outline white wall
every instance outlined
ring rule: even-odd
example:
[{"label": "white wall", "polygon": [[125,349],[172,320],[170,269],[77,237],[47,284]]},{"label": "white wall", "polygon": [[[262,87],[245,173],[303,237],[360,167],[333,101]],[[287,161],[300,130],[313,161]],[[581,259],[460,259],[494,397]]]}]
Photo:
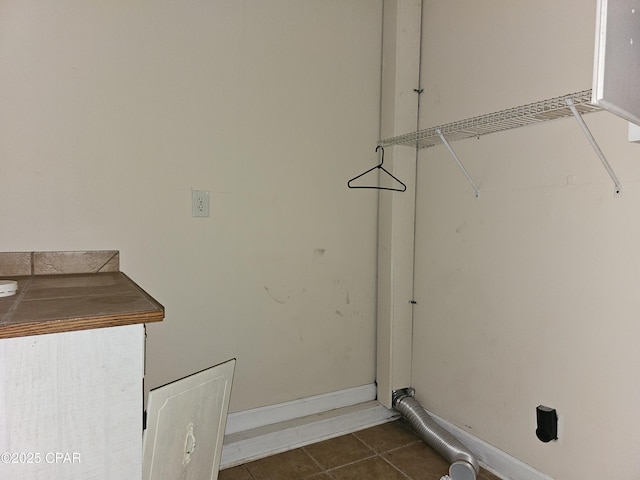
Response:
[{"label": "white wall", "polygon": [[[166,307],[166,321],[147,327],[147,390],[236,356],[237,364],[231,407],[232,412],[365,384],[375,379],[376,193],[347,190],[345,181],[376,163],[375,148],[379,126],[380,57],[382,2],[366,0],[269,0],[152,1],[2,0],[0,4],[0,199],[0,251],[119,249],[122,269]],[[190,188],[211,190],[211,217],[205,220],[190,217]]]},{"label": "white wall", "polygon": [[[637,216],[640,203],[640,146],[627,143],[627,123],[603,111],[584,117],[623,184],[622,198],[614,198],[613,184],[573,118],[452,144],[480,188],[479,200],[442,145],[421,151],[418,166],[416,258],[416,300],[414,327],[413,378],[418,400],[428,409],[556,479],[639,478],[640,410],[640,383],[637,377],[640,299],[637,290],[640,279],[640,223]],[[422,127],[427,127],[590,88],[595,25],[595,1],[574,0],[486,1],[426,1],[424,9]],[[535,407],[541,403],[558,409],[561,438],[545,445],[535,437]]]}]

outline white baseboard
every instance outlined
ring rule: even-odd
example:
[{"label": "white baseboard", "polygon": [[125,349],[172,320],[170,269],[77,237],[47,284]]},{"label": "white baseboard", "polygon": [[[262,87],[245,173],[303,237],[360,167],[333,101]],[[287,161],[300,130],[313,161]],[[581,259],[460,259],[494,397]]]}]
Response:
[{"label": "white baseboard", "polygon": [[343,390],[259,408],[228,414],[225,436],[232,434],[315,414],[370,401],[376,399],[376,384],[369,384]]},{"label": "white baseboard", "polygon": [[225,435],[220,468],[224,469],[314,443],[350,433],[384,423],[398,418],[399,413],[387,409],[374,400],[366,403],[337,409],[326,412],[308,416],[229,435]]},{"label": "white baseboard", "polygon": [[387,409],[376,401],[376,387],[372,384],[271,406],[236,413],[228,415],[221,460],[221,470],[271,455],[357,431],[390,421],[400,417],[397,412]]},{"label": "white baseboard", "polygon": [[[265,457],[381,424],[398,418],[399,414],[386,408],[377,402],[375,385],[367,385],[340,391],[228,415],[221,462],[221,470]],[[478,459],[482,467],[504,480],[554,480],[552,478],[488,443],[432,413],[428,412],[439,425],[461,441]]]},{"label": "white baseboard", "polygon": [[427,413],[444,429],[450,433],[463,443],[476,457],[479,461],[482,467],[493,473],[504,480],[552,480],[554,479],[490,444],[472,435],[431,412]]}]

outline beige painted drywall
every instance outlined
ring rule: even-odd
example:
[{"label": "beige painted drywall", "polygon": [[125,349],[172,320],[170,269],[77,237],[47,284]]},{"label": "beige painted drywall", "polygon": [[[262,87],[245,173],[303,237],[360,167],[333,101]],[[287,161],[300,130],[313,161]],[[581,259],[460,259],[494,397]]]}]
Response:
[{"label": "beige painted drywall", "polygon": [[[480,188],[479,199],[442,145],[421,151],[418,163],[415,308],[413,358],[413,378],[418,400],[427,408],[557,480],[578,480],[604,478],[639,478],[640,386],[636,369],[640,361],[640,297],[637,292],[640,279],[640,146],[627,142],[627,123],[606,112],[588,114],[584,118],[623,184],[622,197],[614,198],[614,186],[573,118],[451,144]],[[590,88],[595,25],[595,0],[491,0],[483,2],[426,0],[423,21],[423,96],[421,114],[423,128]],[[545,444],[535,438],[535,407],[542,404],[558,409],[560,424],[559,441]]]},{"label": "beige painted drywall", "polygon": [[[165,322],[147,327],[146,390],[234,357],[238,359],[230,410],[237,411],[370,383],[375,379],[375,346],[377,193],[347,190],[346,180],[376,164],[379,114],[382,2],[367,0],[267,0],[155,1],[1,0],[0,9],[0,251],[119,249],[122,269],[166,306]],[[211,217],[191,218],[191,188],[211,191]]]}]

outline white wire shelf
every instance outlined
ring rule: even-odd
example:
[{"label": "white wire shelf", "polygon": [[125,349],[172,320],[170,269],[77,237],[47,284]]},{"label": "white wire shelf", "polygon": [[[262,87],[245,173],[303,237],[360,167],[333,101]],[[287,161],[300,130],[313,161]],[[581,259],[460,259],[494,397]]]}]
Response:
[{"label": "white wire shelf", "polygon": [[602,110],[602,108],[591,103],[592,90],[586,90],[579,92],[561,96],[529,104],[426,129],[379,141],[379,147],[399,145],[411,146],[418,149],[422,149],[443,143],[473,189],[476,197],[479,197],[479,189],[451,146],[449,142],[465,139],[567,117],[574,117],[578,122],[580,127],[592,146],[615,186],[614,196],[619,197],[621,193],[621,184],[590,131],[582,118],[582,114]]},{"label": "white wire shelf", "polygon": [[442,143],[440,133],[444,136],[448,142],[471,138],[566,117],[570,117],[574,115],[566,100],[570,100],[580,114],[602,110],[601,108],[591,103],[591,89],[561,96],[492,113],[474,117],[397,136],[379,141],[379,146],[386,147],[396,145],[412,146],[421,149],[427,148]]}]

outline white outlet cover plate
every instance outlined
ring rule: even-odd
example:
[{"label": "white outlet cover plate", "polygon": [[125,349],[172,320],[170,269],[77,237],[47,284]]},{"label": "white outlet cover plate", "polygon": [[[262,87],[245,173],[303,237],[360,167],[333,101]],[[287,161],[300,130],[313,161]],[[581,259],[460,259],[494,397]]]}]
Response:
[{"label": "white outlet cover plate", "polygon": [[210,209],[210,195],[209,191],[203,190],[192,190],[192,217],[209,217]]},{"label": "white outlet cover plate", "polygon": [[217,480],[235,364],[235,358],[222,364],[210,368],[150,391],[147,408],[147,427],[143,435],[143,480],[190,479]]}]

